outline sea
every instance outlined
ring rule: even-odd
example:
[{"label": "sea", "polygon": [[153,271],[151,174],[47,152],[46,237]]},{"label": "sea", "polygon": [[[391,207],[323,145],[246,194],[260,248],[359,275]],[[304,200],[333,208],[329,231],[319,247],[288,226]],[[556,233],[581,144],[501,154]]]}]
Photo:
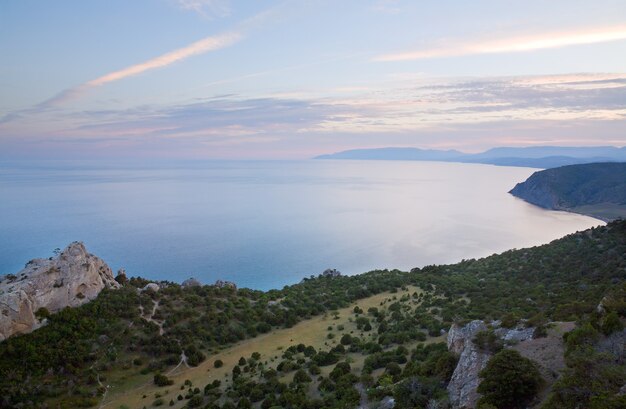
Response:
[{"label": "sea", "polygon": [[73,241],[82,241],[90,252],[104,259],[115,272],[123,267],[128,275],[177,282],[193,277],[206,285],[225,279],[243,287],[265,290],[291,285],[331,267],[345,274],[355,274],[377,269],[408,269],[432,264],[449,263],[486,256],[510,249],[541,245],[573,232],[604,224],[601,220],[576,214],[540,209],[506,193],[538,169],[438,162],[330,160],[266,161],[105,162],[91,161],[0,162],[0,274],[17,273],[29,259],[49,257]]}]

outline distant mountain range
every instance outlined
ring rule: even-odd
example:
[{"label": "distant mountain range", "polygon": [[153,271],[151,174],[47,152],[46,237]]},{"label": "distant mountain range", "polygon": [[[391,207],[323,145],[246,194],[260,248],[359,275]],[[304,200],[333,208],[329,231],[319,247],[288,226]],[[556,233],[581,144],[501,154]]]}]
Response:
[{"label": "distant mountain range", "polygon": [[588,147],[572,147],[542,146],[540,147],[524,147],[520,148],[510,147],[493,148],[481,153],[469,154],[454,150],[428,150],[408,147],[404,148],[382,148],[349,150],[318,156],[314,159],[370,160],[393,160],[434,161],[490,164],[494,165],[543,168],[551,168],[569,165],[599,162],[626,162],[626,147],[619,148],[610,146]]},{"label": "distant mountain range", "polygon": [[521,198],[530,203],[549,209],[570,211],[593,216],[607,221],[619,218],[626,218],[626,163],[594,163],[590,164],[573,165],[539,171],[530,176],[525,182],[518,183],[509,193]]}]

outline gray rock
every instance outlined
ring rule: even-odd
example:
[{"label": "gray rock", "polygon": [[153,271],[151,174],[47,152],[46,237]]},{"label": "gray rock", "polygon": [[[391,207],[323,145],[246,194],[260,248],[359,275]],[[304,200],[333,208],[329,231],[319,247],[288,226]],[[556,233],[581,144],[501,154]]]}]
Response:
[{"label": "gray rock", "polygon": [[518,343],[533,338],[533,336],[535,329],[534,327],[522,328],[517,327],[513,329],[501,328],[496,329],[494,332],[497,336],[505,341],[513,343]]},{"label": "gray rock", "polygon": [[35,259],[26,264],[25,268],[15,275],[16,279],[0,281],[0,341],[5,339],[15,334],[28,333],[40,327],[44,324],[34,316],[39,309],[44,308],[53,313],[67,307],[76,307],[96,298],[103,288],[119,288],[119,284],[115,280],[111,270],[103,260],[87,252],[83,244],[79,242],[74,242],[58,255],[48,259]]},{"label": "gray rock", "polygon": [[393,409],[395,406],[395,401],[394,397],[386,396],[380,402],[377,407],[379,409]]},{"label": "gray rock", "polygon": [[475,320],[462,327],[455,324],[450,329],[447,339],[448,349],[453,352],[459,355],[459,361],[454,371],[450,382],[447,388],[451,404],[453,408],[474,408],[480,396],[476,390],[480,382],[479,373],[486,365],[491,356],[489,352],[481,350],[471,341],[478,332],[487,330],[487,327],[483,321]]},{"label": "gray rock", "polygon": [[182,282],[182,287],[186,288],[193,287],[197,287],[201,286],[201,283],[199,281],[192,277]]},{"label": "gray rock", "polygon": [[219,288],[232,288],[236,290],[237,288],[236,284],[232,282],[228,281],[221,280],[217,280],[215,283],[215,286]]},{"label": "gray rock", "polygon": [[160,288],[158,284],[154,283],[149,283],[145,285],[141,291],[149,291],[158,292]]}]

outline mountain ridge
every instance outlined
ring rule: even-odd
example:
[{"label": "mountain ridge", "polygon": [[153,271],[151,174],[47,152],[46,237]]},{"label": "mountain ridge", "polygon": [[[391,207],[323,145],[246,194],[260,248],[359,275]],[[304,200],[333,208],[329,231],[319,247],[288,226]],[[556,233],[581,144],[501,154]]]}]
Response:
[{"label": "mountain ridge", "polygon": [[390,147],[348,150],[317,156],[313,159],[340,160],[398,160],[431,161],[490,164],[498,166],[507,166],[545,168],[550,168],[569,165],[600,162],[626,162],[626,147],[601,146],[585,147],[537,146],[539,147],[495,147],[480,153],[470,154],[454,150],[423,149],[411,147]]}]

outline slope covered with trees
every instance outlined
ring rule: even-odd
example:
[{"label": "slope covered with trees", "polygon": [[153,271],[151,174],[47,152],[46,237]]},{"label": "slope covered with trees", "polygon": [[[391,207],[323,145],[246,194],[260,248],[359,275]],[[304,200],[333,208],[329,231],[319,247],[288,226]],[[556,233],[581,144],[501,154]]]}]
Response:
[{"label": "slope covered with trees", "polygon": [[566,210],[588,214],[605,219],[610,219],[626,216],[626,163],[593,163],[580,165],[565,166],[536,172],[525,181],[516,185],[510,193],[531,203],[545,208],[559,210]]},{"label": "slope covered with trees", "polygon": [[[104,290],[94,302],[49,316],[49,324],[30,334],[14,337],[0,344],[0,407],[90,407],[100,403],[110,380],[150,376],[167,386],[167,379],[157,376],[180,364],[199,365],[224,348],[240,340],[292,326],[297,322],[352,306],[355,301],[388,291],[391,299],[374,308],[354,309],[350,318],[351,333],[335,327],[326,348],[285,345],[276,362],[268,357],[246,357],[231,373],[229,385],[173,385],[168,388],[181,388],[180,399],[172,399],[170,406],[247,407],[251,405],[308,408],[349,407],[365,396],[374,400],[393,395],[400,407],[419,407],[432,400],[445,403],[445,389],[456,359],[448,354],[445,344],[431,343],[453,324],[475,319],[515,322],[525,318],[540,325],[551,320],[586,323],[602,333],[604,326],[618,327],[626,314],[624,283],[626,275],[626,221],[617,221],[604,226],[566,236],[547,245],[511,251],[477,260],[467,260],[451,265],[428,266],[407,272],[382,270],[349,277],[312,276],[298,284],[267,292],[212,286],[183,287],[174,283],[162,283],[158,291],[139,291],[148,281],[136,278],[127,281],[120,290]],[[610,370],[613,378],[593,396],[616,396],[615,384],[626,381],[625,373],[610,365],[597,371]],[[584,376],[597,372],[579,370],[572,360],[571,383],[584,383]],[[615,319],[608,323],[597,317],[596,308],[601,300]],[[552,402],[572,402],[566,386]],[[355,371],[354,361],[363,360],[359,373]],[[155,310],[149,318],[145,312]]]}]

